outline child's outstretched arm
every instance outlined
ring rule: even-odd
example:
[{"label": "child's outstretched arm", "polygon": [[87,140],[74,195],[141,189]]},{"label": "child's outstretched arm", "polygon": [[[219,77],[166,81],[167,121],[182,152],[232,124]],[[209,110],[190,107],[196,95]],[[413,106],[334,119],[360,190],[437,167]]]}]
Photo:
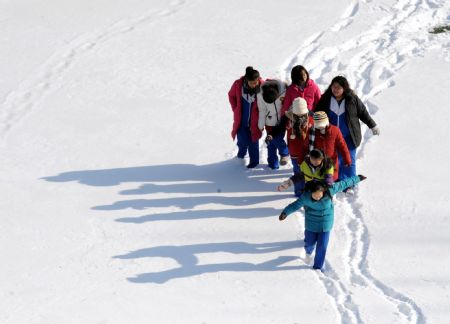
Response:
[{"label": "child's outstretched arm", "polygon": [[303,194],[302,196],[292,203],[285,207],[281,214],[280,213],[279,220],[281,221],[285,219],[288,215],[296,211],[304,205]]},{"label": "child's outstretched arm", "polygon": [[355,185],[366,178],[365,176],[361,175],[351,177],[347,178],[335,183],[331,186],[330,191],[331,195],[335,195],[336,193],[344,191],[346,189]]}]

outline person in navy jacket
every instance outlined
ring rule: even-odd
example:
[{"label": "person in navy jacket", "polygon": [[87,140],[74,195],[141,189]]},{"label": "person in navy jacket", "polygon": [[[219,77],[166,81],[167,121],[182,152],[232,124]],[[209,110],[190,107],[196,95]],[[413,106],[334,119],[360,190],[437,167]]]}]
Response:
[{"label": "person in navy jacket", "polygon": [[351,164],[344,166],[343,160],[343,156],[339,154],[339,162],[343,166],[339,168],[338,178],[343,179],[356,175],[356,151],[362,140],[361,127],[360,120],[369,127],[374,135],[380,135],[379,128],[368,112],[367,109],[363,103],[350,87],[346,78],[342,76],[335,76],[332,80],[328,88],[320,99],[314,111],[324,111],[328,116],[330,124],[337,126],[341,132],[347,145],[351,158]]}]

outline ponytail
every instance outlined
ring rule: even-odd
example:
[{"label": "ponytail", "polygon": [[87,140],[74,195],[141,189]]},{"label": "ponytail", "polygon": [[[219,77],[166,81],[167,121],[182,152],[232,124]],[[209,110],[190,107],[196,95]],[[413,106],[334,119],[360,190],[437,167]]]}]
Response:
[{"label": "ponytail", "polygon": [[245,79],[248,81],[254,81],[260,78],[260,75],[258,71],[253,69],[253,67],[252,66],[248,66],[245,71]]}]

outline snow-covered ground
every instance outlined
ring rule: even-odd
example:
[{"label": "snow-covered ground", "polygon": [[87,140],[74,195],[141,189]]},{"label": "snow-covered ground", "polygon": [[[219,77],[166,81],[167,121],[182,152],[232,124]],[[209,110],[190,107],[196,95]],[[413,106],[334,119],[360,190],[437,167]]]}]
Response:
[{"label": "snow-covered ground", "polygon": [[[45,1],[0,1],[0,103],[0,149],[2,153],[0,216],[0,323],[338,323],[448,323],[450,316],[450,195],[446,186],[450,181],[446,163],[450,160],[449,137],[450,34],[428,34],[433,25],[450,22],[450,2],[442,0],[418,1],[325,0],[316,2],[232,1]],[[290,174],[290,168],[270,172],[264,164],[250,172],[233,160],[236,148],[230,137],[232,115],[226,94],[233,81],[243,74],[246,65],[253,65],[265,77],[288,77],[292,65],[304,64],[323,91],[334,75],[345,74],[381,128],[381,137],[374,137],[367,131],[358,154],[358,171],[367,176],[354,197],[340,196],[336,201],[336,223],[332,232],[325,273],[313,271],[299,258],[302,247],[303,219],[298,215],[280,223],[277,214],[294,198],[291,193],[277,193],[274,186]]]}]

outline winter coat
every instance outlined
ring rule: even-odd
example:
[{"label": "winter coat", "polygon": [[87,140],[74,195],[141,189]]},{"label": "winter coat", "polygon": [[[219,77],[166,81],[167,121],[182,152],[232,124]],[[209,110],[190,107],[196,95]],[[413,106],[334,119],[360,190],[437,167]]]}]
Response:
[{"label": "winter coat", "polygon": [[284,208],[283,212],[288,215],[296,211],[303,206],[305,210],[305,229],[312,232],[328,232],[332,229],[334,221],[334,208],[332,198],[337,192],[343,191],[347,188],[355,185],[361,181],[357,175],[340,181],[333,184],[327,192],[325,192],[323,198],[316,202],[312,197],[311,192],[304,192],[299,199],[298,199]]},{"label": "winter coat", "polygon": [[[361,142],[362,138],[360,120],[364,123],[370,128],[376,127],[376,124],[369,114],[365,106],[356,94],[351,93],[344,95],[345,103],[345,112],[346,126],[349,128],[350,136],[355,148],[359,146]],[[330,105],[332,94],[331,90],[327,90],[322,96],[319,101],[316,107],[315,111],[324,111],[328,115],[330,120],[334,120],[330,116],[333,112],[330,111]]]},{"label": "winter coat", "polygon": [[[242,111],[242,89],[244,81],[244,76],[234,82],[229,90],[228,95],[229,100],[233,113],[233,125],[231,135],[234,140],[241,123]],[[262,136],[262,132],[258,127],[259,112],[257,106],[257,98],[252,104],[251,108],[250,127],[251,136],[252,142],[257,141]],[[263,81],[261,78],[259,80],[261,85]]]},{"label": "winter coat", "polygon": [[332,166],[325,170],[324,170],[323,174],[321,174],[322,170],[324,167],[323,166],[315,167],[309,162],[309,158],[306,158],[300,165],[300,170],[304,177],[304,181],[306,182],[314,180],[324,180],[328,184],[332,184],[333,180],[334,171],[334,167]]},{"label": "winter coat", "polygon": [[315,110],[315,108],[321,97],[321,93],[320,90],[314,81],[310,79],[307,80],[305,88],[303,90],[298,86],[296,84],[292,84],[287,88],[285,97],[283,102],[282,111],[283,115],[287,111],[292,104],[293,100],[298,97],[302,97],[306,100],[308,109],[311,111]]},{"label": "winter coat", "polygon": [[343,158],[345,164],[351,164],[352,162],[350,154],[346,143],[340,131],[335,125],[330,125],[325,128],[325,134],[322,134],[317,128],[315,131],[314,148],[320,149],[329,157],[333,160],[335,168],[334,173],[334,180],[338,180],[338,172],[339,168],[338,153],[339,152]]},{"label": "winter coat", "polygon": [[259,113],[258,129],[263,130],[265,126],[275,126],[279,124],[282,116],[281,112],[282,108],[282,103],[280,99],[284,94],[286,90],[286,84],[279,80],[271,80],[269,79],[265,81],[264,86],[269,84],[277,86],[280,97],[276,99],[275,102],[270,104],[264,101],[263,97],[264,87],[257,95],[257,104]]},{"label": "winter coat", "polygon": [[313,120],[311,116],[309,116],[308,127],[303,137],[300,138],[296,135],[295,138],[291,138],[293,134],[292,121],[287,122],[287,141],[289,153],[292,159],[297,159],[299,165],[304,160],[309,151],[309,134],[310,130],[313,126]]}]

